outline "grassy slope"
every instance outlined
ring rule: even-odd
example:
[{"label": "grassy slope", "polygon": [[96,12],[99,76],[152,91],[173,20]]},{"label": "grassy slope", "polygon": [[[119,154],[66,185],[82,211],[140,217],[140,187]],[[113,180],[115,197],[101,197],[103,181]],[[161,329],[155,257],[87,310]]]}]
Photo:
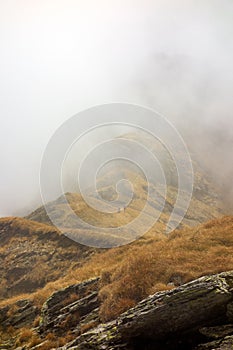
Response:
[{"label": "grassy slope", "polygon": [[0,277],[1,281],[0,290],[0,299],[7,298],[23,293],[30,293],[44,286],[49,282],[57,279],[64,275],[68,269],[84,261],[88,255],[92,250],[78,244],[67,238],[58,231],[52,226],[46,225],[21,218],[10,217],[0,219]]},{"label": "grassy slope", "polygon": [[[61,196],[58,200],[49,203],[49,208],[51,214],[57,217],[59,224],[63,227],[64,231],[71,231],[75,236],[81,238],[77,241],[82,241],[82,237],[84,233],[86,237],[90,237],[94,245],[95,241],[108,240],[109,244],[116,245],[122,242],[115,236],[108,236],[102,235],[98,227],[118,227],[123,226],[129,223],[139,215],[143,209],[147,201],[147,182],[139,175],[135,177],[135,173],[128,172],[126,177],[132,181],[134,188],[134,196],[128,207],[119,213],[111,214],[106,214],[95,210],[87,205],[80,194],[76,193],[67,193],[66,198],[74,212],[80,219],[97,228],[94,230],[83,230],[82,225],[77,228],[77,224]],[[195,186],[192,200],[187,213],[182,223],[182,227],[189,226],[194,226],[205,221],[219,217],[221,214],[221,203],[216,199],[215,194],[211,187],[209,182],[205,189],[199,190]],[[157,222],[149,232],[151,233],[158,232],[165,232],[165,228],[176,200],[177,192],[174,186],[168,186],[166,200],[164,209],[159,219],[159,227]],[[149,205],[144,216],[144,221],[140,223],[139,231],[143,231],[146,222],[157,215],[158,211],[158,198],[162,197],[160,187],[151,184],[154,194],[153,198],[149,201]],[[49,224],[51,223],[43,206],[29,215],[28,219]],[[113,199],[115,192],[114,185],[110,185],[102,179],[105,185],[101,184],[101,195],[105,198]],[[125,237],[125,243],[131,242],[130,232]],[[99,200],[93,197],[90,192],[90,199],[98,205]],[[201,176],[197,171],[196,176]],[[114,178],[109,173],[109,177]]]},{"label": "grassy slope", "polygon": [[[121,299],[127,297],[135,302],[159,288],[169,288],[174,284],[184,283],[202,275],[233,269],[233,217],[226,217],[214,220],[193,228],[186,228],[182,230],[176,230],[168,236],[160,235],[153,236],[149,235],[129,245],[100,252],[95,254],[80,267],[70,269],[68,273],[56,281],[48,283],[45,287],[32,294],[31,297],[37,299],[41,302],[53,291],[66,286],[70,284],[96,276],[102,275],[102,287],[101,294],[108,290],[117,303]],[[1,306],[6,302],[1,302]]]},{"label": "grassy slope", "polygon": [[[89,207],[78,193],[67,193],[66,198],[74,212],[83,220],[95,226],[106,227],[117,227],[126,224],[139,215],[147,200],[147,182],[143,173],[129,162],[121,161],[115,162],[110,162],[103,172],[98,173],[96,184],[100,195],[105,199],[109,201],[117,198],[116,185],[119,179],[126,179],[130,181],[133,186],[133,190],[134,194],[133,199],[123,215],[121,214],[117,215],[104,214]],[[188,211],[183,221],[183,225],[193,226],[213,218],[217,218],[221,212],[222,203],[217,189],[213,186],[212,181],[207,175],[202,166],[200,166],[193,155],[194,181],[194,186],[193,197]],[[158,159],[164,171],[167,185],[167,193],[165,207],[160,218],[161,223],[167,222],[177,197],[177,186],[178,180],[176,167],[174,161],[168,151],[157,141],[152,137],[142,132],[138,133],[129,133],[123,137],[129,141],[133,141],[142,142]],[[48,204],[50,212],[58,219],[61,226],[68,229],[72,228],[76,230],[77,224],[70,214],[62,197]],[[152,218],[157,212],[159,198],[162,194],[160,185],[155,172],[152,178],[148,179],[153,190],[153,197],[150,202],[150,208],[148,209],[147,216]],[[40,207],[26,218],[36,221],[51,224],[44,207]],[[134,158],[135,152],[133,145],[122,140],[122,144],[128,151]],[[87,193],[91,200],[98,204],[98,199],[95,198],[93,188],[88,188]],[[124,198],[128,193],[128,189],[123,186],[122,191]],[[183,167],[184,174],[188,169]],[[180,160],[184,159],[181,153]],[[140,158],[140,154],[136,155]]]},{"label": "grassy slope", "polygon": [[[161,290],[170,289],[177,285],[207,274],[216,273],[233,269],[233,217],[226,216],[219,219],[213,220],[193,228],[187,228],[175,231],[168,236],[162,235],[148,235],[130,245],[99,252],[93,255],[81,266],[68,270],[66,275],[53,282],[49,282],[45,287],[27,295],[20,295],[0,302],[0,308],[7,304],[12,306],[13,311],[16,299],[27,298],[32,299],[39,308],[50,294],[56,290],[77,282],[96,276],[101,276],[101,287],[99,293],[101,301],[100,316],[103,321],[110,320],[129,308],[148,295]],[[31,342],[36,333],[30,329],[10,330],[8,331],[19,340],[25,332],[29,334],[27,342]],[[10,333],[0,335],[0,339],[6,339]]]}]

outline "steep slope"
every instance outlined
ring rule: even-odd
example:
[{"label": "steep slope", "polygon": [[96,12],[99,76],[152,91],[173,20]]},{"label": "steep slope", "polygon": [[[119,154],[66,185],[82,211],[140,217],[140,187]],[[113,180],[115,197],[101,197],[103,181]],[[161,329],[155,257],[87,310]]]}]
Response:
[{"label": "steep slope", "polygon": [[[140,307],[136,306],[138,302],[152,294],[164,290],[169,290],[202,276],[233,270],[233,217],[223,217],[192,228],[177,230],[168,236],[145,237],[129,245],[100,252],[92,256],[80,266],[68,271],[66,275],[33,294],[27,296],[25,301],[6,300],[0,303],[0,310],[2,330],[1,337],[3,344],[11,338],[8,349],[14,349],[20,345],[27,349],[32,349],[37,344],[42,344],[37,349],[48,349],[57,348],[80,336],[86,347],[92,334],[96,335],[96,331],[90,334],[86,333],[100,323],[117,318],[121,313],[135,306],[140,315]],[[198,292],[193,294],[191,289],[186,295],[192,299],[198,297]],[[211,294],[212,305],[219,300],[215,298],[215,291]],[[177,292],[173,291],[163,295],[175,296]],[[149,313],[152,306],[149,302],[146,307]],[[106,327],[109,337],[112,323],[110,323],[110,328]],[[100,327],[97,332],[102,331],[104,336],[104,328]],[[157,312],[159,312],[160,305],[156,302]],[[211,314],[204,314],[207,320]],[[13,329],[8,329],[10,325],[15,325]],[[172,300],[169,296],[164,300]],[[172,308],[172,302],[167,305]],[[206,282],[211,281],[207,276]],[[186,287],[177,290],[183,291]],[[213,284],[213,289],[218,288]],[[220,307],[220,312],[225,311]],[[95,343],[94,348],[99,348]],[[87,282],[79,282],[91,279]],[[41,314],[39,322],[38,315]]]},{"label": "steep slope", "polygon": [[[177,197],[177,179],[174,162],[164,149],[148,139],[148,147],[159,156],[166,173],[167,185],[167,195],[163,197],[161,185],[157,179],[149,178],[154,197],[149,201],[149,206],[139,229],[143,228],[146,221],[154,217],[160,209],[160,203],[164,199],[165,205],[159,219],[151,229],[133,243],[107,250],[90,248],[68,239],[65,235],[71,232],[75,234],[79,242],[84,238],[101,245],[107,240],[114,245],[122,244],[122,237],[117,235],[100,235],[101,227],[117,227],[126,225],[139,215],[147,201],[148,184],[144,175],[133,166],[122,161],[109,164],[99,175],[97,179],[98,195],[108,201],[116,200],[117,211],[113,214],[105,214],[88,206],[78,192],[70,192],[47,204],[50,210],[66,233],[62,234],[52,224],[44,207],[39,208],[26,218],[8,218],[0,219],[0,277],[2,282],[0,288],[0,339],[5,342],[11,339],[9,344],[3,348],[15,349],[19,345],[31,349],[34,345],[44,343],[37,350],[57,348],[102,322],[112,320],[150,294],[163,290],[169,290],[204,275],[233,269],[233,217],[218,218],[222,212],[222,201],[217,189],[197,162],[193,162],[195,178],[193,196],[188,212],[177,230],[168,235],[163,235]],[[132,200],[126,208],[123,201],[117,201],[116,183],[122,178],[130,181],[134,188]],[[66,205],[66,200],[78,217],[96,227],[96,230],[84,229],[82,225],[78,227]],[[93,203],[99,204],[101,200],[97,197],[93,187],[86,187],[86,194]],[[127,200],[130,195],[123,183],[121,200]],[[128,134],[127,139],[138,139],[138,135]],[[130,239],[131,232],[127,232],[125,243]],[[201,225],[209,219],[215,219]]]},{"label": "steep slope", "polygon": [[0,218],[0,278],[1,282],[0,289],[0,300],[4,298],[18,295],[24,293],[33,293],[36,289],[44,287],[48,282],[53,281],[65,275],[70,268],[77,266],[86,260],[92,250],[86,247],[79,245],[58,232],[54,227],[20,218],[10,217],[12,218]]},{"label": "steep slope", "polygon": [[[111,203],[115,200],[116,214],[108,214],[94,209],[87,204],[80,193],[78,187],[76,192],[68,192],[64,195],[46,205],[47,209],[65,231],[72,231],[78,238],[78,242],[82,241],[82,233],[77,231],[85,228],[80,221],[77,228],[77,223],[73,216],[73,212],[79,218],[85,222],[96,227],[119,227],[119,237],[108,235],[108,237],[102,235],[99,229],[97,240],[101,241],[112,240],[113,245],[117,245],[125,241],[125,243],[130,242],[130,232],[124,232],[124,237],[120,236],[121,232],[120,227],[126,225],[139,216],[147,202],[149,204],[144,213],[143,220],[138,227],[138,232],[143,232],[143,228],[147,222],[151,220],[158,215],[160,227],[164,231],[176,201],[177,195],[177,186],[178,182],[176,166],[172,157],[164,146],[163,146],[153,138],[141,133],[137,134],[126,134],[121,142],[122,147],[127,149],[127,154],[135,156],[135,150],[128,141],[138,142],[142,139],[147,148],[157,157],[164,171],[166,179],[167,193],[163,194],[163,186],[158,179],[150,175],[147,179],[140,169],[130,162],[123,160],[112,161],[99,171],[96,180],[96,186],[98,193],[98,197],[94,187],[86,187],[85,194],[90,202],[97,208],[101,208],[102,199]],[[205,171],[198,163],[193,155],[194,181],[193,196],[188,210],[180,226],[194,226],[205,221],[219,217],[222,213],[222,209],[223,203],[218,188],[213,185],[212,181],[207,175]],[[26,217],[28,219],[48,224],[52,224],[46,212],[45,207],[42,206]],[[121,186],[115,187],[121,178],[129,181],[133,189],[132,200],[130,190],[125,183],[121,183]],[[94,230],[85,230],[85,236],[92,238],[96,236]],[[152,195],[148,201],[148,185],[149,183]],[[69,211],[67,207],[67,201],[73,211]],[[156,225],[150,231],[152,234],[156,229]],[[177,208],[177,213],[182,212],[182,208]],[[163,200],[165,203],[164,208],[161,207]],[[125,206],[125,204],[129,199],[129,204]],[[136,155],[140,159],[140,153]],[[182,153],[179,158],[183,159]],[[187,171],[184,166],[183,172]],[[120,187],[120,198],[118,191]],[[126,144],[123,143],[127,140]]]}]

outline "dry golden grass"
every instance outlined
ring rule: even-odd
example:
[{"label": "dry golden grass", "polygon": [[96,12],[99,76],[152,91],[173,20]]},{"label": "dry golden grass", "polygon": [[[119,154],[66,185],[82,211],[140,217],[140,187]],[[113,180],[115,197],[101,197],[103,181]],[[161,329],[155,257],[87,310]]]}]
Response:
[{"label": "dry golden grass", "polygon": [[33,334],[28,344],[29,349],[30,349],[35,346],[41,343],[41,339],[36,333],[34,336]]},{"label": "dry golden grass", "polygon": [[33,330],[28,328],[21,328],[20,331],[20,333],[18,337],[16,345],[20,345],[24,344],[30,340],[32,338],[33,334]]},{"label": "dry golden grass", "polygon": [[54,334],[50,332],[50,333],[47,334],[45,338],[45,339],[50,341],[54,341],[58,338],[54,335],[56,334]]},{"label": "dry golden grass", "polygon": [[11,304],[9,310],[7,312],[7,317],[9,318],[11,317],[18,311],[19,307],[15,304]]},{"label": "dry golden grass", "polygon": [[0,308],[8,305],[12,305],[16,303],[18,301],[22,299],[30,299],[31,295],[26,293],[22,294],[0,301]]},{"label": "dry golden grass", "polygon": [[12,326],[8,326],[8,327],[3,329],[3,328],[0,324],[0,342],[4,342],[10,339],[13,339],[15,336],[17,332],[17,330]]},{"label": "dry golden grass", "polygon": [[[148,201],[147,192],[148,184],[145,178],[141,174],[136,172],[129,168],[123,166],[121,170],[122,178],[127,178],[133,186],[134,190],[134,195],[126,210],[122,210],[114,215],[95,210],[87,204],[80,194],[76,193],[66,193],[66,198],[70,206],[80,219],[96,227],[118,227],[126,225],[139,215]],[[221,210],[221,203],[216,200],[211,194],[215,192],[211,185],[197,166],[198,170],[194,171],[196,187],[200,190],[194,192],[186,218],[183,219],[183,224],[191,225],[199,223],[211,218],[217,218]],[[119,242],[119,237],[107,235],[96,234],[96,230],[88,230],[84,231],[77,228],[77,223],[67,208],[67,204],[60,198],[50,203],[51,212],[55,214],[60,225],[65,230],[71,231],[76,237],[78,241],[82,241],[83,234],[85,233],[86,242],[89,238],[93,245],[103,240],[103,244],[109,239],[113,246],[122,243],[122,239],[125,239],[125,243],[129,242],[131,237],[126,234]],[[138,232],[144,232],[145,222],[155,217],[155,213],[159,215],[158,202],[158,197],[163,198],[164,194],[160,185],[151,183],[150,185],[154,192],[154,197],[149,200],[150,205],[147,207],[143,222],[139,223]],[[107,173],[105,177],[98,179],[100,193],[105,199],[110,200],[114,199],[116,195],[116,191],[114,179],[116,178],[115,168]],[[177,194],[177,187],[168,183],[165,207],[159,221],[162,222],[168,222],[172,208],[176,202]],[[31,214],[28,218],[48,223],[49,221],[44,207],[41,207]],[[85,194],[89,196],[89,200],[98,207],[99,201],[93,194],[94,189],[91,189]],[[169,161],[168,171],[174,176],[175,168],[171,166]],[[160,232],[165,232],[164,225],[160,227]],[[127,203],[127,196],[123,194]],[[155,232],[155,227],[150,231]]]},{"label": "dry golden grass", "polygon": [[[65,237],[56,231],[54,227],[49,226],[28,220],[17,218],[4,218],[0,220],[0,225],[1,237],[0,235],[1,246],[0,261],[4,267],[0,273],[1,284],[0,287],[0,307],[9,304],[13,303],[20,299],[31,298],[33,292],[45,285],[50,281],[56,281],[68,271],[75,264],[88,258],[88,254],[92,250],[83,247]],[[41,294],[38,299],[44,298]],[[42,301],[38,300],[40,306]]]},{"label": "dry golden grass", "polygon": [[[149,234],[147,238],[143,238],[131,245],[115,248],[102,252],[97,253],[90,258],[83,266],[70,271],[63,277],[54,282],[48,283],[45,287],[30,295],[36,305],[41,306],[48,296],[54,292],[69,285],[94,277],[102,275],[102,286],[100,294],[103,300],[111,300],[105,295],[111,295],[116,304],[121,298],[136,302],[156,289],[160,290],[162,284],[166,289],[171,287],[166,285],[178,276],[183,283],[205,274],[216,273],[226,270],[233,269],[233,217],[225,217],[220,219],[211,221],[195,228],[187,228],[181,231],[177,230],[167,236]],[[21,296],[0,302],[0,307],[7,304],[13,303],[17,300],[23,298]],[[24,297],[29,297],[29,295],[24,295]]]},{"label": "dry golden grass", "polygon": [[[225,217],[221,219],[209,222],[194,229],[186,229],[182,231],[176,231],[169,235],[167,240],[156,242],[146,246],[136,247],[130,250],[123,258],[121,264],[115,267],[107,269],[103,275],[103,285],[99,295],[102,300],[101,310],[100,313],[102,320],[106,321],[115,317],[130,306],[131,302],[134,304],[148,295],[158,291],[171,288],[171,284],[175,284],[185,283],[191,280],[207,274],[211,274],[233,269],[233,217]],[[124,301],[128,300],[129,305]]]},{"label": "dry golden grass", "polygon": [[[184,283],[204,275],[216,273],[233,269],[233,217],[225,217],[213,220],[194,228],[186,228],[182,230],[177,230],[167,236],[150,234],[133,244],[104,251],[95,254],[81,266],[75,269],[71,269],[67,275],[54,282],[48,283],[45,287],[30,295],[31,299],[39,306],[55,291],[75,283],[97,276],[101,276],[100,290],[99,295],[101,302],[100,315],[102,320],[106,321],[116,317],[121,313],[133,306],[140,300],[149,295],[159,291],[173,288],[177,285]],[[4,304],[12,304],[18,299],[22,299],[22,295],[20,298],[14,298],[1,303],[0,307]],[[73,320],[68,320],[65,326],[69,327]],[[64,336],[59,341],[65,343]],[[77,296],[71,295],[71,301]],[[45,342],[44,349],[49,348]],[[52,344],[54,340],[48,340]]]},{"label": "dry golden grass", "polygon": [[40,325],[41,317],[39,314],[38,317],[37,315],[33,322],[33,327],[35,328],[39,326]]},{"label": "dry golden grass", "polygon": [[94,321],[89,323],[88,323],[81,326],[80,331],[81,334],[85,333],[91,329],[95,328],[98,324],[99,323]]},{"label": "dry golden grass", "polygon": [[96,254],[81,267],[71,271],[64,277],[54,282],[47,283],[46,287],[31,295],[37,305],[41,306],[48,296],[53,292],[74,283],[98,276],[102,274],[100,296],[102,301],[101,314],[103,320],[114,317],[146,296],[156,291],[172,288],[170,282],[176,284],[178,280],[184,283],[205,274],[217,273],[225,270],[229,270],[233,269],[233,217],[226,217],[212,221],[194,228],[185,229],[181,231],[178,230],[172,233],[168,237],[162,236],[153,238],[150,234],[148,239],[142,239],[131,245],[112,249]]},{"label": "dry golden grass", "polygon": [[38,222],[18,217],[3,217],[5,218],[0,218],[0,224],[4,224],[9,225],[14,229],[18,229],[19,227],[20,231],[23,231],[29,233],[27,234],[32,234],[36,232],[38,233],[42,233],[46,234],[47,233],[57,231],[59,234],[59,231],[54,227],[53,226]]}]

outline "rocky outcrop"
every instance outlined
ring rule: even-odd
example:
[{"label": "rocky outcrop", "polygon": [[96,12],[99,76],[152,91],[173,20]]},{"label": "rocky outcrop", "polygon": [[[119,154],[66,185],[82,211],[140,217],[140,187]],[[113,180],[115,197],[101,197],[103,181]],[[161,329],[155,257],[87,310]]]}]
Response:
[{"label": "rocky outcrop", "polygon": [[79,266],[84,263],[93,252],[93,249],[81,245],[71,240],[57,231],[54,227],[45,225],[25,219],[12,217],[14,218],[0,218],[0,278],[1,282],[0,287],[0,301],[10,297],[20,295],[24,293],[32,293],[38,289],[43,287],[49,282],[54,281],[65,275],[72,266]]},{"label": "rocky outcrop", "polygon": [[41,320],[39,330],[42,335],[51,332],[55,333],[58,335],[63,334],[67,330],[72,330],[78,334],[83,325],[93,322],[99,321],[98,314],[99,301],[98,298],[98,288],[99,278],[95,278],[81,283],[72,285],[56,292],[46,301],[42,308],[41,315]]},{"label": "rocky outcrop", "polygon": [[209,340],[208,342],[203,344],[199,344],[195,349],[196,350],[205,350],[232,349],[233,347],[233,324],[229,324],[220,326],[212,327],[205,327],[201,329],[200,328],[200,333],[204,335]]},{"label": "rocky outcrop", "polygon": [[18,301],[17,301],[14,306],[14,310],[12,311],[10,307],[11,306],[5,306],[1,308],[0,309],[0,324],[2,328],[5,328],[9,326],[12,326],[16,328],[19,328],[30,325],[34,320],[39,313],[39,311],[37,307],[33,305],[32,300],[23,299]]},{"label": "rocky outcrop", "polygon": [[[203,277],[169,291],[160,292],[148,297],[126,312],[120,315],[116,320],[100,325],[98,292],[99,288],[99,277],[81,283],[72,285],[56,292],[44,303],[40,314],[41,318],[39,327],[33,329],[38,332],[40,341],[38,345],[32,347],[26,345],[19,349],[29,350],[27,349],[39,350],[44,347],[51,349],[47,336],[53,334],[57,339],[63,338],[69,333],[74,340],[61,347],[57,346],[54,348],[62,350],[101,350],[105,349],[110,350],[140,350],[227,350],[233,348],[233,271],[215,275]],[[10,325],[18,328],[30,325],[39,312],[30,300],[18,300],[13,315],[9,306],[1,307],[0,312],[0,325],[6,327]],[[12,341],[0,345],[2,349],[15,349],[13,339]]]},{"label": "rocky outcrop", "polygon": [[[73,341],[60,349],[66,350],[71,349],[148,349],[188,349],[194,348],[196,345],[206,341],[211,331],[211,326],[225,324],[230,321],[232,316],[233,284],[233,271],[212,276],[203,277],[199,279],[179,287],[171,291],[158,293],[149,297],[142,301],[135,307],[122,314],[117,320],[98,327],[78,337]],[[229,325],[222,329],[221,337],[222,344],[230,342],[233,335],[231,326]],[[202,350],[207,349],[209,345],[200,345],[198,349]]]}]

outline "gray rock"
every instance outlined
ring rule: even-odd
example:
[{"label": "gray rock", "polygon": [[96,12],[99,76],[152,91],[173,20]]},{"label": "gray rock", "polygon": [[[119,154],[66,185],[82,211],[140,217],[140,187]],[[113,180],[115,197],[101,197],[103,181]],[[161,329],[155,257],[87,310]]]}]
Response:
[{"label": "gray rock", "polygon": [[0,324],[2,325],[7,319],[7,314],[9,310],[9,306],[5,306],[5,307],[0,308]]},{"label": "gray rock", "polygon": [[201,344],[194,349],[196,350],[228,350],[233,349],[233,336],[229,336],[222,339],[221,339],[204,344]]},{"label": "gray rock", "polygon": [[[88,319],[96,319],[98,312],[99,301],[98,298],[98,288],[99,278],[95,278],[84,282],[73,285],[54,293],[45,303],[42,308],[41,314],[40,333],[45,333],[50,331],[58,333],[64,333],[68,329],[70,330],[76,328],[78,333],[77,325],[82,321],[83,324],[85,317]],[[91,314],[95,309],[95,312],[93,316]]]},{"label": "gray rock", "polygon": [[[232,302],[233,298],[232,290],[233,282],[233,271],[227,273],[223,273],[216,275],[203,277],[179,287],[171,291],[161,292],[151,296],[142,301],[135,307],[129,310],[123,314],[116,320],[100,326],[78,337],[72,342],[61,348],[62,350],[73,349],[125,349],[133,349],[135,342],[139,342],[144,339],[150,343],[161,344],[172,338],[192,337],[193,334],[197,335],[199,328],[220,322],[226,319],[227,305]],[[232,340],[231,336],[224,339],[221,346],[228,346]],[[156,349],[161,349],[157,345]]]},{"label": "gray rock", "polygon": [[24,300],[20,300],[16,302],[17,308],[18,306],[17,312],[16,310],[12,316],[8,315],[9,308],[8,306],[1,309],[0,310],[0,317],[1,325],[3,329],[9,326],[13,326],[16,328],[20,328],[31,324],[34,320],[37,315],[38,315],[39,311],[33,304],[31,300],[26,299]]},{"label": "gray rock", "polygon": [[233,334],[233,324],[227,324],[225,325],[218,326],[212,327],[204,327],[199,330],[200,333],[210,339],[220,339],[230,335]]}]

